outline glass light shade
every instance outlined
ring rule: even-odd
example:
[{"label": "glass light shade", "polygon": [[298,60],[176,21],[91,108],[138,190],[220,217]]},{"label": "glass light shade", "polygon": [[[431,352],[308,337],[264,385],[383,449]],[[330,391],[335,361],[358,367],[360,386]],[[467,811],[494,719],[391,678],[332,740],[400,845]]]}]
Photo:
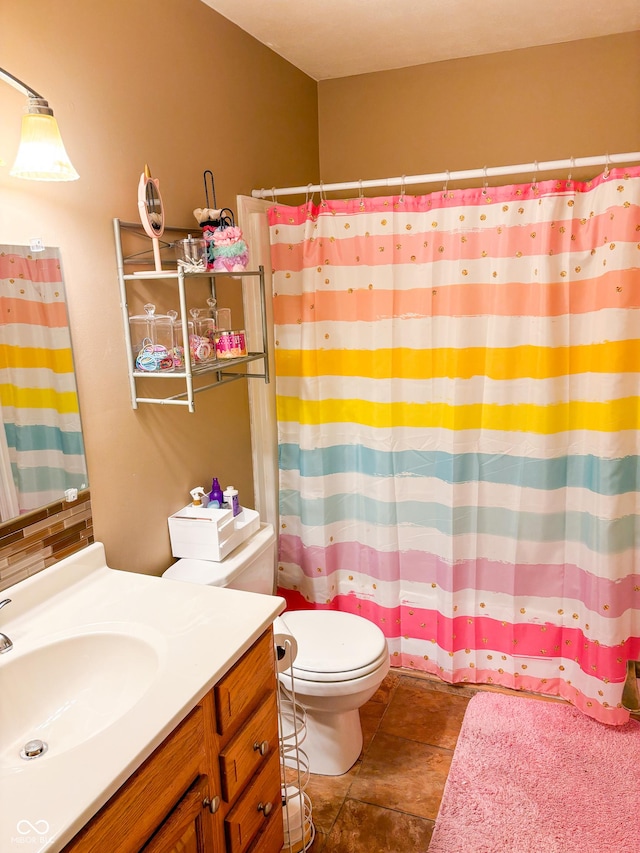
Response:
[{"label": "glass light shade", "polygon": [[52,115],[27,113],[22,119],[21,141],[14,165],[10,172],[12,176],[25,179],[47,181],[72,181],[80,177],[71,163],[63,144],[55,117]]}]

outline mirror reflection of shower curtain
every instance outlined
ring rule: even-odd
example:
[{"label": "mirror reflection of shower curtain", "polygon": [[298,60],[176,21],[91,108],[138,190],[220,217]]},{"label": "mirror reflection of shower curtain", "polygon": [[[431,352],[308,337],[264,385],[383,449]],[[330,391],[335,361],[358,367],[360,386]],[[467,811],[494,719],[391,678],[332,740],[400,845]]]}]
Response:
[{"label": "mirror reflection of shower curtain", "polygon": [[[0,522],[8,520],[19,515],[19,507],[17,490],[13,478],[9,449],[6,438],[6,434],[4,429],[0,429]],[[0,403],[0,422],[3,422],[2,407]]]},{"label": "mirror reflection of shower curtain", "polygon": [[[26,246],[0,246],[0,403],[3,415],[2,458],[9,461],[11,477],[17,498],[17,509],[9,518],[62,498],[66,489],[87,487],[87,476],[59,251],[53,247],[34,254]],[[2,476],[3,514],[11,509],[8,484]]]}]

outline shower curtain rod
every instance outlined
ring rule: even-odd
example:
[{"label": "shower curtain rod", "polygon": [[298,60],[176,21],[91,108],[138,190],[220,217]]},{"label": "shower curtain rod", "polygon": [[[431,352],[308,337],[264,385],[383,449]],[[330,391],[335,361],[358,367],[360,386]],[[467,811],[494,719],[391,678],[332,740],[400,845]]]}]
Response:
[{"label": "shower curtain rod", "polygon": [[252,198],[271,198],[275,201],[276,196],[292,195],[355,189],[360,190],[377,187],[404,187],[414,184],[427,184],[442,181],[452,181],[482,178],[486,180],[490,177],[512,175],[533,172],[535,178],[542,171],[569,169],[593,166],[602,166],[607,168],[611,165],[635,162],[640,162],[640,152],[627,153],[537,162],[523,164],[456,171],[447,171],[429,174],[404,176],[381,179],[363,180],[333,183],[310,184],[305,186],[252,190]]}]

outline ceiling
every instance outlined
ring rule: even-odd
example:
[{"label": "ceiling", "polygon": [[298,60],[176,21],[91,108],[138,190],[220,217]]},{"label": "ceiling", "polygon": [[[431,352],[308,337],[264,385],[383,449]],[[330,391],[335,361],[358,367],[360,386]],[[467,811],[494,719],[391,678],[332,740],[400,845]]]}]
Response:
[{"label": "ceiling", "polygon": [[202,0],[208,5],[317,81],[451,59],[640,30],[640,0],[266,0]]}]

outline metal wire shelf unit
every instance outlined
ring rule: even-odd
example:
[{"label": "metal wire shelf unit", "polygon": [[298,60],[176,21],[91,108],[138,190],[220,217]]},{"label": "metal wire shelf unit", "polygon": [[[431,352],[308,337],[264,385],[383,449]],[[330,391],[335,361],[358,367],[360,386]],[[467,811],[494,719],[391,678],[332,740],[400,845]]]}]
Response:
[{"label": "metal wire shelf unit", "polygon": [[[140,404],[152,404],[186,406],[190,412],[195,412],[195,395],[243,378],[270,381],[269,370],[266,298],[264,269],[261,265],[255,270],[247,270],[240,272],[187,272],[182,268],[132,273],[124,272],[130,264],[150,265],[149,251],[124,256],[122,232],[128,231],[144,237],[144,233],[138,224],[113,219],[124,336],[128,357],[128,370],[132,408],[137,409]],[[205,364],[196,364],[191,357],[187,316],[187,281],[207,279],[211,282],[211,292],[215,296],[215,279],[239,279],[243,288],[246,280],[258,279],[261,322],[261,349],[249,352],[243,357],[211,360]],[[184,352],[184,369],[157,373],[136,370],[132,354],[132,345],[127,288],[127,283],[161,280],[177,283],[180,310],[182,345]],[[141,396],[138,392],[138,381],[150,379],[167,381],[182,380],[186,389],[177,393],[168,393],[161,397]],[[251,363],[260,361],[263,365],[262,372],[249,372],[245,367]],[[193,378],[211,375],[214,381],[204,385],[196,385]],[[165,226],[165,232],[186,234],[188,229],[175,226]],[[163,248],[171,248],[173,243],[164,241]]]}]

